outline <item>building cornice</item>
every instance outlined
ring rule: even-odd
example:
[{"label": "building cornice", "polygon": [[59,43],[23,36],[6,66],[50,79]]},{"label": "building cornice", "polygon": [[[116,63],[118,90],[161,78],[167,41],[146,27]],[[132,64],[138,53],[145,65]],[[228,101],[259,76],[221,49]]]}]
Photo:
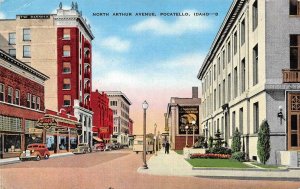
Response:
[{"label": "building cornice", "polygon": [[51,79],[48,76],[35,69],[28,65],[15,58],[14,58],[4,51],[0,49],[0,59],[4,59],[3,60],[12,64],[18,67],[23,70],[27,71],[45,81],[46,80]]},{"label": "building cornice", "polygon": [[199,78],[201,81],[203,77],[210,64],[213,60],[219,48],[222,44],[223,42],[226,38],[229,32],[237,18],[244,5],[247,1],[248,0],[234,0],[230,7],[229,11],[228,11],[226,16],[214,40],[206,57],[197,75],[198,80]]}]

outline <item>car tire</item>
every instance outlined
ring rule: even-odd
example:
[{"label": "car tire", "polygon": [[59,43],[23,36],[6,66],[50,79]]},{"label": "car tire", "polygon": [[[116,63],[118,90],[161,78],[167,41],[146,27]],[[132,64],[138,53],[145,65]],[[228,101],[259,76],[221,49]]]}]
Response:
[{"label": "car tire", "polygon": [[83,150],[83,154],[86,154],[86,152],[87,151]]},{"label": "car tire", "polygon": [[40,161],[41,159],[41,158],[38,154],[36,157],[36,161]]},{"label": "car tire", "polygon": [[47,154],[46,153],[44,158],[46,159],[49,159],[49,155]]}]

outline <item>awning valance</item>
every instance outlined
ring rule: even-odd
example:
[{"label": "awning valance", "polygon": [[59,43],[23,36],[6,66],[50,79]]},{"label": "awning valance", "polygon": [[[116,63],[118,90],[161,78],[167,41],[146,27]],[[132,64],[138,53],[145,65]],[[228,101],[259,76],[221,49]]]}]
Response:
[{"label": "awning valance", "polygon": [[93,139],[99,142],[103,142],[103,140],[99,138],[94,136]]}]

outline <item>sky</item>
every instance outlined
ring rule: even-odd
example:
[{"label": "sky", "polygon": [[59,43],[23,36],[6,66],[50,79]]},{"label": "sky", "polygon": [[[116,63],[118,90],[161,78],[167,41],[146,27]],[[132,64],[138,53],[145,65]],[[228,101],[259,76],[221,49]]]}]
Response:
[{"label": "sky", "polygon": [[[95,38],[92,43],[92,84],[93,90],[106,91],[121,91],[129,98],[132,103],[130,107],[130,116],[134,122],[134,134],[142,134],[143,114],[142,104],[145,99],[149,105],[147,111],[147,132],[153,132],[155,122],[160,132],[164,132],[164,114],[167,110],[167,106],[171,97],[192,98],[192,86],[197,86],[199,90],[199,97],[201,97],[201,81],[197,79],[197,74],[204,60],[233,0],[109,0],[77,0],[78,8],[91,26]],[[57,0],[0,0],[0,19],[14,19],[17,14],[46,14],[55,13],[61,1]],[[70,9],[72,1],[62,1],[63,8]],[[161,15],[161,13],[185,13],[189,16],[171,15]],[[136,13],[153,13],[157,16],[135,16]],[[131,13],[133,16],[114,16],[113,13]],[[109,13],[109,16],[93,16],[93,13]],[[208,15],[195,16],[194,13],[211,13]]]}]

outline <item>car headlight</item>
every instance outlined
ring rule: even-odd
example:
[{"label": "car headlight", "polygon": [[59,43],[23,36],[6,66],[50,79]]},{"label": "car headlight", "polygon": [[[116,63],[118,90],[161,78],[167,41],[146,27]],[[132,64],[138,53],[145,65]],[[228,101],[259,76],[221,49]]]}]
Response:
[{"label": "car headlight", "polygon": [[34,151],[35,150],[30,151],[33,153]]}]

